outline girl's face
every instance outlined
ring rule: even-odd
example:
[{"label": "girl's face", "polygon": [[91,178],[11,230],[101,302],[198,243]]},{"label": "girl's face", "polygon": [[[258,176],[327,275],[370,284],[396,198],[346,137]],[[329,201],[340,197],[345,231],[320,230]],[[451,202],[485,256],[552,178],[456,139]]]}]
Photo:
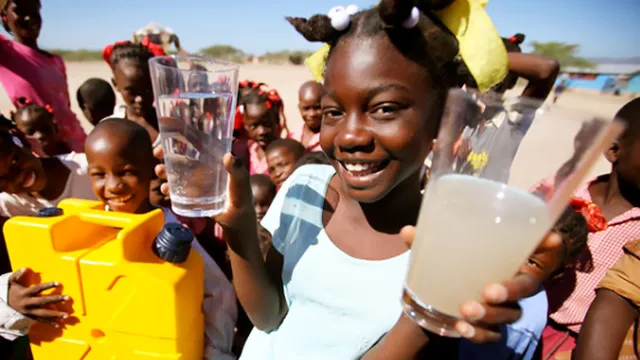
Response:
[{"label": "girl's face", "polygon": [[398,185],[413,176],[418,184],[421,166],[428,153],[436,132],[442,106],[442,97],[437,95],[425,70],[399,53],[385,35],[366,39],[346,39],[334,49],[326,67],[325,82],[327,93],[322,99],[323,121],[320,136],[320,143],[335,167],[348,196],[360,202],[369,203],[379,201]]},{"label": "girl's face", "polygon": [[9,1],[9,2],[3,14],[3,22],[11,33],[16,37],[25,40],[35,40],[38,38],[42,24],[42,19],[40,13],[40,9],[41,5],[39,0],[27,0],[15,1]]},{"label": "girl's face", "polygon": [[250,139],[255,142],[264,149],[273,141],[277,138],[277,115],[268,109],[266,104],[247,104],[245,107],[245,113],[243,119],[245,128]]},{"label": "girl's face", "polygon": [[42,191],[46,184],[46,175],[39,159],[32,154],[30,148],[24,144],[14,136],[3,133],[0,137],[0,192],[5,192],[13,194],[29,193]]},{"label": "girl's face", "polygon": [[114,77],[113,82],[117,90],[121,95],[127,107],[127,111],[128,115],[142,117],[152,110],[154,99],[150,74],[148,66],[141,66],[137,61],[129,59],[123,59],[118,62],[113,70]]},{"label": "girl's face", "polygon": [[16,125],[27,137],[31,141],[39,143],[46,154],[55,154],[57,143],[57,129],[50,115],[44,112],[30,111],[20,111],[15,118]]}]

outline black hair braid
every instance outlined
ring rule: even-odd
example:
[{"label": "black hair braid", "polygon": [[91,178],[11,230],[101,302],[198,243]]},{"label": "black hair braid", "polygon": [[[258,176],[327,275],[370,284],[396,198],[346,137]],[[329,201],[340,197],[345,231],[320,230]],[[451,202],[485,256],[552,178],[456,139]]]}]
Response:
[{"label": "black hair braid", "polygon": [[137,62],[141,65],[147,65],[149,60],[154,56],[146,47],[140,44],[130,43],[118,44],[114,46],[113,51],[111,55],[110,62],[112,67],[115,67],[119,61],[126,59],[133,60]]},{"label": "black hair braid", "polygon": [[[338,31],[332,27],[329,17],[325,15],[315,15],[308,19],[292,17],[287,18],[297,31],[303,35],[307,40],[315,42],[325,42],[331,47],[326,60],[328,60],[342,40],[349,37],[373,37],[382,34],[386,35],[400,52],[406,57],[424,67],[438,87],[444,89],[458,85],[457,75],[458,69],[463,63],[458,55],[459,49],[457,40],[454,36],[431,11],[443,8],[451,4],[454,0],[382,0],[378,6],[359,12],[351,17],[351,22],[349,27],[343,31]],[[418,7],[421,11],[420,22],[415,28],[407,29],[402,27],[402,23],[408,19],[414,6]]]},{"label": "black hair braid", "polygon": [[331,19],[325,15],[314,15],[308,19],[297,17],[286,17],[286,20],[307,40],[311,42],[321,42],[330,43],[339,36],[341,32],[335,29],[331,24]]}]

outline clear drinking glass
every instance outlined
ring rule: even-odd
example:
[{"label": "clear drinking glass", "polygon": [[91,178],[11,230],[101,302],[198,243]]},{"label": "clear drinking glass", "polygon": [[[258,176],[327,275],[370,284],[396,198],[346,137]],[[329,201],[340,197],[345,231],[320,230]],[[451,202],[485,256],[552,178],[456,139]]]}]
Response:
[{"label": "clear drinking glass", "polygon": [[216,61],[200,56],[187,56],[176,55],[155,57],[149,61],[159,123],[160,136],[165,154],[164,158],[170,190],[172,208],[176,214],[189,217],[208,217],[218,214],[223,210],[226,198],[227,182],[227,173],[222,163],[223,155],[231,150],[233,125],[237,97],[238,65]]},{"label": "clear drinking glass", "polygon": [[562,110],[545,111],[540,102],[522,98],[504,98],[496,93],[482,94],[456,89],[450,92],[434,148],[429,180],[423,200],[403,295],[404,311],[425,329],[444,336],[459,337],[453,326],[460,316],[460,306],[463,301],[475,299],[481,301],[482,288],[490,283],[507,280],[515,274],[567,207],[573,192],[582,184],[592,167],[623,129],[620,122],[596,118],[587,113]]}]

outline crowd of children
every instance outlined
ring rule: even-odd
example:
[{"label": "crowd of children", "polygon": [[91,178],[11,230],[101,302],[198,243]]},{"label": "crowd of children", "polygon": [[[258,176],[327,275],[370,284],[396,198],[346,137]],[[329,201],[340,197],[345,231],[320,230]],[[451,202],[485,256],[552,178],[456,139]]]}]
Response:
[{"label": "crowd of children", "polygon": [[[280,93],[261,82],[246,80],[239,84],[232,153],[223,160],[230,175],[229,204],[224,212],[212,219],[182,219],[171,212],[163,165],[157,158],[160,139],[148,60],[165,52],[147,39],[139,43],[124,41],[106,46],[102,54],[112,73],[112,85],[103,79],[89,78],[76,92],[77,103],[94,129],[86,136],[71,109],[63,59],[37,47],[41,23],[39,0],[0,0],[1,21],[13,40],[0,36],[0,81],[14,104],[8,117],[0,116],[0,218],[34,214],[67,198],[100,200],[108,212],[144,213],[160,207],[165,213],[165,222],[182,222],[195,233],[194,246],[205,261],[203,312],[205,316],[205,359],[290,359],[410,359],[414,358],[505,359],[568,359],[617,358],[625,338],[637,336],[640,301],[640,99],[628,103],[617,116],[628,124],[625,132],[605,154],[613,169],[576,191],[571,206],[513,279],[486,287],[484,302],[470,301],[462,305],[463,318],[455,327],[464,339],[447,339],[424,331],[403,313],[399,300],[425,181],[424,163],[432,149],[448,89],[455,86],[480,87],[474,69],[459,66],[456,37],[434,16],[454,1],[382,0],[377,6],[364,11],[344,9],[344,22],[335,21],[336,15],[286,19],[308,40],[329,44],[322,80],[305,82],[299,89],[298,106],[304,124],[289,132]],[[0,248],[0,336],[14,343],[0,342],[0,352],[21,360],[16,338],[27,335],[31,323],[38,320],[55,326],[69,315],[48,309],[48,305],[70,300],[63,295],[41,296],[42,291],[61,286],[55,282],[27,288],[21,281],[28,269],[11,272],[4,243]],[[506,181],[507,174],[493,172],[484,143],[503,133],[514,141],[501,143],[510,147],[492,150],[511,163],[533,119],[485,118],[482,125],[461,133],[458,157],[471,173]],[[549,95],[559,70],[556,60],[520,53],[523,34],[503,39],[509,61],[508,76],[492,89],[500,94],[513,87],[520,76],[530,81],[521,95],[543,101]],[[125,104],[116,107],[116,92]],[[481,165],[473,160],[484,153]]]}]

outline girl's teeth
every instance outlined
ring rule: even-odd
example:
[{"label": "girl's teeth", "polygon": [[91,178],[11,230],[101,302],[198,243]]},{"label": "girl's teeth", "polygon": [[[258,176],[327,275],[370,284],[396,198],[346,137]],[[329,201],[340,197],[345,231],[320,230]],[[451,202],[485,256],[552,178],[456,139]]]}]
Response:
[{"label": "girl's teeth", "polygon": [[348,171],[353,172],[367,171],[373,167],[373,165],[369,163],[345,163],[344,165]]}]

